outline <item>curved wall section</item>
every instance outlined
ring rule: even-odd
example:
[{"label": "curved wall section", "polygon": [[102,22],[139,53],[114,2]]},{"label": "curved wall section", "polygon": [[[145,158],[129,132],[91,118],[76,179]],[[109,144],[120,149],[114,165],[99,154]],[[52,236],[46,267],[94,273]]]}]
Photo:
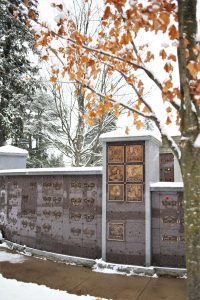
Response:
[{"label": "curved wall section", "polygon": [[101,200],[102,182],[101,169],[99,168],[81,171],[76,168],[76,172],[72,167],[71,172],[65,172],[60,170],[54,171],[53,175],[49,174],[47,170],[42,170],[36,174],[28,169],[19,171],[13,175],[12,171],[0,175],[0,225],[4,233],[5,238],[11,241],[34,248],[70,255],[91,258],[101,258],[101,238],[102,216]]}]

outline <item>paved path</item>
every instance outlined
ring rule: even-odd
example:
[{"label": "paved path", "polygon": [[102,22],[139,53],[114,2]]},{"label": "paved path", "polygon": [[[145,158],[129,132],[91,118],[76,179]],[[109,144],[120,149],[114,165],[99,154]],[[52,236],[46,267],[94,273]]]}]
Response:
[{"label": "paved path", "polygon": [[[27,257],[23,263],[17,263],[13,264],[5,261],[0,263],[0,272],[5,278],[16,279],[19,281],[36,283],[41,285],[42,284],[54,289],[66,290],[67,292],[79,295],[88,295],[99,297],[103,297],[108,299],[121,300],[186,300],[186,279],[162,278],[154,278],[134,276],[129,276],[97,273],[88,268],[68,265],[62,263],[58,263],[46,260],[43,260],[31,257]],[[2,251],[12,252],[2,248],[0,251],[0,258]]]}]

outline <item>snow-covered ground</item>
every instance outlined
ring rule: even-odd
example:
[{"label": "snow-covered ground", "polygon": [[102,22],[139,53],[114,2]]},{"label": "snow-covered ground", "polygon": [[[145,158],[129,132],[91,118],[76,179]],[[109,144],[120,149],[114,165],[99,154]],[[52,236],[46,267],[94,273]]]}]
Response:
[{"label": "snow-covered ground", "polygon": [[10,263],[23,263],[26,259],[26,257],[20,254],[16,254],[10,253],[3,251],[1,251],[0,254],[0,262],[6,261]]},{"label": "snow-covered ground", "polygon": [[98,298],[90,296],[79,296],[62,291],[58,290],[51,289],[43,285],[36,285],[38,284],[20,282],[14,279],[8,279],[4,278],[0,273],[0,299],[3,300],[36,300],[34,299],[41,300],[94,300],[98,299]]},{"label": "snow-covered ground", "polygon": [[[79,296],[72,294],[70,294],[64,291],[57,290],[51,289],[45,286],[32,283],[28,283],[20,282],[14,279],[5,279],[0,273],[0,299],[3,300],[36,300],[34,299],[41,300],[92,300],[101,299],[96,297],[88,296]],[[0,251],[0,262],[19,263],[23,263],[27,259],[24,255],[12,253],[9,253],[5,251]],[[2,248],[6,248],[8,247],[4,244],[0,246]]]}]

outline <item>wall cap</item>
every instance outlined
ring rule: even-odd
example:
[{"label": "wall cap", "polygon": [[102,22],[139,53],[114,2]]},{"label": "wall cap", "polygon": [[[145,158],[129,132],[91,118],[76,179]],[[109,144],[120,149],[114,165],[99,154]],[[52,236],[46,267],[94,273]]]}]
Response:
[{"label": "wall cap", "polygon": [[183,191],[184,189],[183,182],[153,182],[155,183],[150,183],[150,190],[153,191],[164,191],[168,192],[173,191]]},{"label": "wall cap", "polygon": [[42,168],[14,169],[4,170],[0,170],[0,176],[6,176],[27,175],[95,175],[102,174],[102,167],[66,167],[64,168]]},{"label": "wall cap", "polygon": [[0,148],[0,156],[26,156],[28,155],[28,151],[11,145],[6,145],[1,147]]},{"label": "wall cap", "polygon": [[125,129],[118,129],[114,131],[108,132],[101,135],[100,138],[103,142],[112,142],[131,141],[141,141],[150,140],[155,143],[159,145],[161,145],[161,138],[159,133],[158,135],[155,131],[151,131],[145,130],[144,129],[138,130],[133,128],[133,129],[130,130],[129,134],[127,134],[125,133]]}]

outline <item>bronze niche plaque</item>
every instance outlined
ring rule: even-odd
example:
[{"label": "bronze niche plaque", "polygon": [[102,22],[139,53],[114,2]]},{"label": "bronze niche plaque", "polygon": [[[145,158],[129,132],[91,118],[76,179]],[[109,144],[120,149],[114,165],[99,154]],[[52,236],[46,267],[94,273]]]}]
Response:
[{"label": "bronze niche plaque", "polygon": [[127,182],[143,182],[143,165],[127,165],[126,168],[126,178]]},{"label": "bronze niche plaque", "polygon": [[108,163],[123,163],[124,161],[124,147],[122,146],[108,146]]},{"label": "bronze niche plaque", "polygon": [[162,238],[163,241],[172,241],[172,242],[180,240],[179,239],[179,237],[178,236],[170,235],[163,235]]},{"label": "bronze niche plaque", "polygon": [[138,162],[143,162],[143,145],[127,145],[126,148],[126,161],[127,163]]},{"label": "bronze niche plaque", "polygon": [[108,187],[108,201],[124,201],[124,185],[122,184],[109,184]]},{"label": "bronze niche plaque", "polygon": [[124,223],[108,223],[108,240],[123,241],[124,241]]},{"label": "bronze niche plaque", "polygon": [[176,217],[170,216],[165,216],[165,218],[164,216],[162,220],[164,224],[174,224],[178,223],[178,221]]},{"label": "bronze niche plaque", "polygon": [[122,165],[109,165],[108,168],[108,181],[123,182],[124,180],[124,166]]},{"label": "bronze niche plaque", "polygon": [[143,184],[127,184],[126,187],[126,201],[129,202],[139,202],[143,201]]}]

